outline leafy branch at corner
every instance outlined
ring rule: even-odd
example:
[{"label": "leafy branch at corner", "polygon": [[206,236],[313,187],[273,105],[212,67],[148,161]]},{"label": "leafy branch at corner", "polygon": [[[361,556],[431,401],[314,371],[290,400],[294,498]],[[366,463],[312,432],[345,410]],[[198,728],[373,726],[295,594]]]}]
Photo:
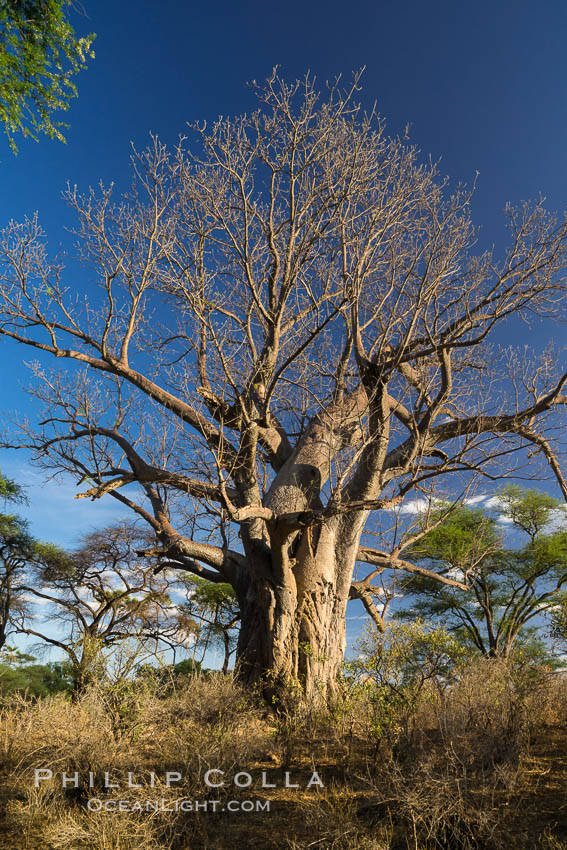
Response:
[{"label": "leafy branch at corner", "polygon": [[72,77],[86,67],[87,59],[95,57],[92,48],[94,33],[78,38],[66,15],[67,9],[73,5],[71,0],[0,0],[0,117],[12,151],[17,152],[14,135],[20,133],[37,141],[40,133],[65,142],[62,131],[67,125],[52,120],[53,113],[68,109],[70,100],[78,94]]}]

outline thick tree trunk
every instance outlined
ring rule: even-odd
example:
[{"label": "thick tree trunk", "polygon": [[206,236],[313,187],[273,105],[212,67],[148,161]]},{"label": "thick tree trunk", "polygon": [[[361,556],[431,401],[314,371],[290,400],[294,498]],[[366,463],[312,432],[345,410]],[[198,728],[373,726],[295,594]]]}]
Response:
[{"label": "thick tree trunk", "polygon": [[339,597],[332,586],[322,586],[305,597],[295,610],[288,608],[275,587],[265,587],[248,599],[243,612],[237,655],[237,672],[239,679],[249,685],[259,685],[263,694],[271,703],[298,689],[310,699],[318,694],[325,696],[334,689],[343,658],[345,646],[345,622],[346,600]]},{"label": "thick tree trunk", "polygon": [[258,686],[269,703],[279,707],[289,696],[300,692],[309,699],[326,698],[335,690],[346,646],[346,610],[354,561],[354,548],[336,539],[340,524],[335,522],[316,528],[305,529],[294,544],[294,556],[278,568],[278,556],[273,554],[271,571],[259,570],[255,582],[249,586],[246,596],[240,600],[241,622],[236,664],[238,677],[249,686]]},{"label": "thick tree trunk", "polygon": [[346,609],[360,537],[368,514],[363,511],[331,515],[316,523],[308,512],[322,509],[321,491],[329,477],[332,460],[358,423],[367,403],[365,391],[360,388],[314,418],[295,450],[279,471],[263,502],[277,517],[273,521],[242,524],[241,533],[249,570],[249,580],[236,590],[241,613],[241,629],[237,651],[237,675],[249,685],[258,685],[269,702],[281,703],[289,693],[300,691],[307,698],[326,697],[335,689],[346,646]]}]

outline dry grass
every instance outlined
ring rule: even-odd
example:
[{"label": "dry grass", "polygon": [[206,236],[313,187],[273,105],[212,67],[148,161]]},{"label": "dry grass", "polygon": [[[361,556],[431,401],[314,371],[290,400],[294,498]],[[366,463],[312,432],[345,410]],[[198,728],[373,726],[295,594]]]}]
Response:
[{"label": "dry grass", "polygon": [[[323,848],[374,850],[498,850],[502,848],[567,850],[567,757],[562,761],[567,739],[567,683],[556,676],[534,675],[491,661],[468,668],[452,689],[425,689],[411,715],[391,707],[371,688],[345,684],[335,703],[323,709],[297,704],[285,717],[273,718],[227,677],[196,678],[165,694],[155,683],[110,689],[91,688],[76,705],[59,696],[35,703],[20,697],[6,699],[0,709],[1,812],[0,845],[7,850],[215,850],[252,847],[297,850]],[[87,799],[144,801],[152,800],[173,811],[88,811]],[[241,770],[255,777],[251,788],[207,788],[202,780],[206,769],[223,770],[228,781]],[[33,785],[35,767],[80,774],[80,787],[63,789],[60,780]],[[218,800],[217,811],[175,811],[175,800]],[[230,800],[270,802],[270,811],[222,811]],[[137,784],[155,772],[154,787],[125,788],[128,770]],[[304,788],[313,770],[319,771],[325,787]],[[184,781],[167,788],[165,771],[179,771]],[[103,788],[104,772],[123,784],[119,790]],[[260,788],[262,770],[277,788]],[[284,788],[286,770],[300,789]],[[89,770],[94,774],[94,788],[86,787]]]}]

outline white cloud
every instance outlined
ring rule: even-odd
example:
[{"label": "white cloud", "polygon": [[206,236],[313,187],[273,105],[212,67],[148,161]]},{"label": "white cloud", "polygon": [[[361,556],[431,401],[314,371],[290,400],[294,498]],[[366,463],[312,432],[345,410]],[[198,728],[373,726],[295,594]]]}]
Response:
[{"label": "white cloud", "polygon": [[474,496],[464,499],[464,503],[468,505],[473,505],[481,503],[485,503],[485,506],[487,506],[488,502],[491,501],[491,497],[487,494],[483,494]]},{"label": "white cloud", "polygon": [[416,515],[425,511],[428,507],[430,503],[424,499],[416,499],[403,503],[399,509],[399,513],[403,515]]}]

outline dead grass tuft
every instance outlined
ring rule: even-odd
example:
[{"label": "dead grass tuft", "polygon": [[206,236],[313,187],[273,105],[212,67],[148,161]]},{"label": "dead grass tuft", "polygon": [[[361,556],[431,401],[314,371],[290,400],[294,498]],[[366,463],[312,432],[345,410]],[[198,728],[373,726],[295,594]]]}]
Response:
[{"label": "dead grass tuft", "polygon": [[[75,705],[61,695],[34,702],[18,696],[0,703],[1,808],[0,845],[7,850],[196,850],[254,846],[286,850],[317,848],[378,850],[499,850],[513,846],[521,850],[567,850],[560,814],[554,816],[550,800],[556,800],[559,814],[567,781],[567,758],[560,760],[566,741],[566,681],[561,676],[521,671],[503,663],[483,662],[464,668],[455,686],[425,688],[409,714],[402,706],[388,705],[383,693],[348,682],[329,706],[297,704],[275,719],[227,676],[196,677],[174,688],[150,682],[137,686],[91,687]],[[33,785],[36,767],[80,775],[80,787],[63,789],[58,781]],[[89,811],[88,799],[112,800],[118,797],[139,804],[140,811]],[[269,802],[271,811],[222,812],[230,799]],[[221,810],[184,812],[174,807],[179,800],[218,801]],[[204,772],[211,768],[224,771],[229,783],[224,788],[210,789],[203,784]],[[236,788],[229,780],[242,770],[254,776],[252,788]],[[313,769],[320,774],[325,787],[304,789]],[[165,771],[179,771],[184,781],[166,786]],[[121,791],[104,788],[104,771],[121,784]],[[143,788],[124,789],[129,771]],[[301,788],[285,788],[286,770]],[[262,770],[276,788],[261,788]],[[88,771],[94,774],[94,788],[87,788]],[[147,783],[152,771],[156,775],[152,788]],[[144,811],[148,799],[155,808]]]}]

